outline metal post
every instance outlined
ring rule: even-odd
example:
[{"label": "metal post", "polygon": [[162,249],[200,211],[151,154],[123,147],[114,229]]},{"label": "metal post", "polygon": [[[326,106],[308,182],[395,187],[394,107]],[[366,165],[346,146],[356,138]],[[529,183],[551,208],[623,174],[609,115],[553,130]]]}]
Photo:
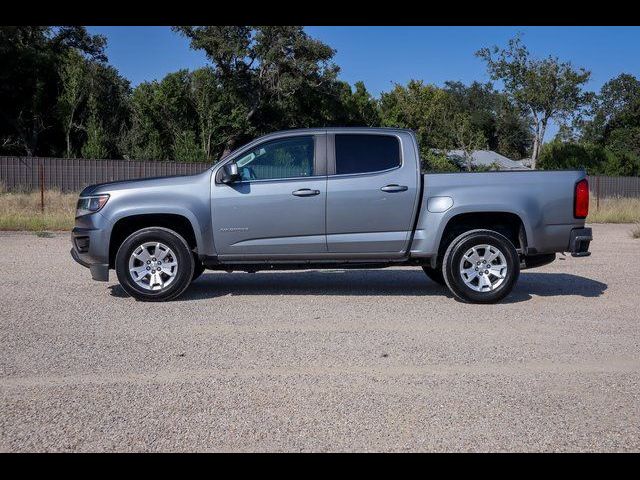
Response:
[{"label": "metal post", "polygon": [[44,174],[42,162],[42,159],[40,159],[38,166],[39,173],[39,177],[41,202],[41,213],[44,213]]}]

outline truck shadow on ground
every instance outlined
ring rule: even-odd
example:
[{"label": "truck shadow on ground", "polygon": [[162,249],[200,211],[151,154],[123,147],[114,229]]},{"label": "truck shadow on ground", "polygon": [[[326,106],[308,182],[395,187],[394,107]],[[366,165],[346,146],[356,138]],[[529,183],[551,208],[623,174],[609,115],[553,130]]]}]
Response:
[{"label": "truck shadow on ground", "polygon": [[[207,272],[194,282],[178,300],[183,301],[208,299],[230,295],[234,296],[251,295],[332,295],[350,296],[442,296],[453,298],[448,289],[429,280],[421,269],[391,270],[322,270],[318,271],[243,273]],[[517,285],[512,292],[502,303],[515,303],[529,300],[534,296],[552,297],[557,296],[599,297],[607,288],[607,284],[585,277],[564,273],[522,272]],[[111,295],[119,297],[128,296],[118,284],[111,288]]]}]

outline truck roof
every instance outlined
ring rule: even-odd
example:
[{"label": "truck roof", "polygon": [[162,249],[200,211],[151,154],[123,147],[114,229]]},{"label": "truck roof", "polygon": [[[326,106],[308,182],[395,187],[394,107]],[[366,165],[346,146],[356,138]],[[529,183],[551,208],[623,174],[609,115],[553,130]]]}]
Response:
[{"label": "truck roof", "polygon": [[321,133],[326,132],[335,133],[342,132],[365,131],[374,132],[378,131],[385,132],[406,132],[413,133],[412,129],[389,127],[375,127],[353,126],[347,127],[324,127],[304,128],[280,130],[266,135],[267,136],[288,133],[300,132],[301,133]]}]

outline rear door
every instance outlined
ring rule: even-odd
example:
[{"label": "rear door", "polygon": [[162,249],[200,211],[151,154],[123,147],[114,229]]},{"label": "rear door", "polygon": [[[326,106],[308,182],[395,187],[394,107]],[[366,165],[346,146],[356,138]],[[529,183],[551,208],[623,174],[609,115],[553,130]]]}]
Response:
[{"label": "rear door", "polygon": [[326,134],[289,136],[267,141],[241,153],[235,159],[243,180],[230,184],[214,183],[212,195],[212,219],[215,247],[221,259],[234,260],[233,256],[245,260],[254,258],[272,258],[276,256],[302,254],[318,254],[327,252],[325,230],[326,188]]},{"label": "rear door", "polygon": [[364,133],[337,133],[328,135],[327,218],[327,243],[329,252],[340,253],[384,253],[386,257],[400,256],[407,248],[414,217],[418,192],[418,175],[416,164],[417,158],[403,158],[403,151],[409,151],[414,154],[410,136],[384,132]]}]

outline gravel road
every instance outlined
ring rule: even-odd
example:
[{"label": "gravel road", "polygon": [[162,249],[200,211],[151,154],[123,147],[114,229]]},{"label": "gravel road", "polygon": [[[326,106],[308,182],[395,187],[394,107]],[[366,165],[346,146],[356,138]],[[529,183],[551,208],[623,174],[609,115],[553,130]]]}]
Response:
[{"label": "gravel road", "polygon": [[46,238],[24,233],[0,233],[0,451],[445,451],[639,451],[640,445],[640,291],[637,280],[640,242],[629,237],[630,225],[594,225],[593,256],[582,260],[567,256],[550,265],[522,273],[517,287],[503,304],[484,306],[461,304],[416,268],[358,271],[238,273],[205,273],[179,300],[163,304],[140,303],[124,295],[113,274],[111,283],[92,282],[87,270],[71,261],[67,234]]}]

